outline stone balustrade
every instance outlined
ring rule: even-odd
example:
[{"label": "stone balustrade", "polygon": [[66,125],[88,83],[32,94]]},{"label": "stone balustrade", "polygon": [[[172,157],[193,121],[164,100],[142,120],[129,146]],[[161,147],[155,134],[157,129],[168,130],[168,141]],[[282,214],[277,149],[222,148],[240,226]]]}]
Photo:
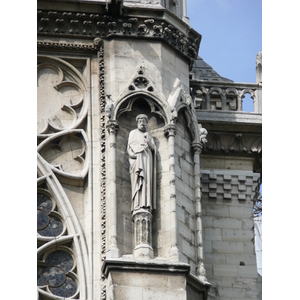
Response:
[{"label": "stone balustrade", "polygon": [[243,111],[243,100],[248,93],[253,101],[254,113],[262,114],[262,92],[261,94],[262,87],[262,83],[240,83],[236,82],[204,81],[190,79],[190,84],[191,94],[194,101],[194,105],[196,110],[206,110],[229,111],[235,111],[239,112]]}]

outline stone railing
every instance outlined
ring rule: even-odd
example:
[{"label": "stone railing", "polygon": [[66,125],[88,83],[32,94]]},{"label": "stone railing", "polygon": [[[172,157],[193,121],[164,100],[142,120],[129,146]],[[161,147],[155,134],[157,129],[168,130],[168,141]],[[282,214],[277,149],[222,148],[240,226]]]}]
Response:
[{"label": "stone railing", "polygon": [[230,111],[236,111],[240,112],[243,111],[243,100],[248,93],[253,101],[254,113],[262,113],[262,83],[247,83],[212,81],[201,81],[192,79],[190,82],[191,93],[194,103],[196,109],[205,110]]}]

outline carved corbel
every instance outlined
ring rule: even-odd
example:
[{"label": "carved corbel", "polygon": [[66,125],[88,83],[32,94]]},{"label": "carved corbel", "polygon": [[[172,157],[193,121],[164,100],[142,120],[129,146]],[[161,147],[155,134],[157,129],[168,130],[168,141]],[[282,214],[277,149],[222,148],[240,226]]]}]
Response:
[{"label": "carved corbel", "polygon": [[109,120],[107,123],[106,127],[109,133],[109,135],[114,135],[114,137],[117,133],[119,128],[118,122],[115,120]]},{"label": "carved corbel", "polygon": [[164,129],[164,133],[167,138],[171,137],[175,137],[176,133],[176,127],[178,127],[174,124],[169,124],[167,125],[166,125]]},{"label": "carved corbel", "polygon": [[98,37],[93,40],[94,46],[95,48],[99,50],[102,45],[103,47],[103,40],[100,38]]},{"label": "carved corbel", "polygon": [[200,125],[201,127],[199,128],[200,140],[200,144],[201,150],[202,150],[204,146],[207,142],[207,141],[206,137],[208,133],[207,130]]}]

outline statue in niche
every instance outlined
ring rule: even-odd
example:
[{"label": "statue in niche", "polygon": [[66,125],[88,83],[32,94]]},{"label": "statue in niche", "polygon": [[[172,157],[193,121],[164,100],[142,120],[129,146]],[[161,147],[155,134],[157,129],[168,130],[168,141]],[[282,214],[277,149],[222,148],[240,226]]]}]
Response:
[{"label": "statue in niche", "polygon": [[127,149],[129,156],[130,169],[131,187],[132,192],[131,201],[131,213],[142,208],[151,211],[156,208],[156,168],[156,147],[151,133],[147,131],[148,118],[146,114],[141,114],[136,117],[137,129],[132,130],[129,135]]}]

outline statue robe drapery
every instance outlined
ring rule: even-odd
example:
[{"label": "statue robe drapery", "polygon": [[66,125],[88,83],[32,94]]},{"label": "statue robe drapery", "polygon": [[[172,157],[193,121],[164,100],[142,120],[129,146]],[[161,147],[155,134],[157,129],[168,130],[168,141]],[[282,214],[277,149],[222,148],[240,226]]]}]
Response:
[{"label": "statue robe drapery", "polygon": [[[130,168],[131,186],[132,193],[131,204],[131,212],[140,208],[148,208],[152,210],[156,208],[156,182],[155,178],[156,170],[156,153],[154,141],[150,133],[148,132],[143,132],[138,129],[135,129],[130,132],[128,140],[128,148]],[[147,146],[147,138],[152,145],[152,147]],[[135,155],[136,159],[131,158],[130,153]]]}]

